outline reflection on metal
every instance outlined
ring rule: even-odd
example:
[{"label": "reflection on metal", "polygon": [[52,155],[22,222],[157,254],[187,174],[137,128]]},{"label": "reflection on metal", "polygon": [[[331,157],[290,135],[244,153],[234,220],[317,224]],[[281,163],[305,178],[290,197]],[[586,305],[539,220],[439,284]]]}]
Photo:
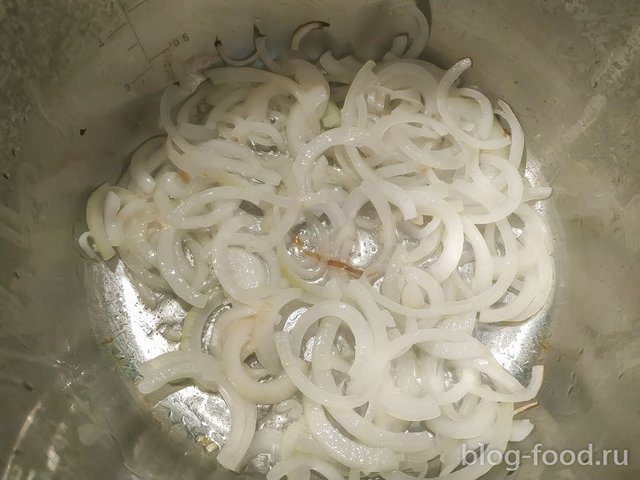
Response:
[{"label": "reflection on metal", "polygon": [[9,479],[18,478],[15,469],[22,471],[19,465],[15,464],[16,455],[20,452],[19,448],[23,439],[24,439],[29,431],[42,407],[42,400],[40,399],[29,412],[23,422],[20,430],[17,435],[14,443],[10,451],[11,452],[6,464],[6,466],[1,479]]}]

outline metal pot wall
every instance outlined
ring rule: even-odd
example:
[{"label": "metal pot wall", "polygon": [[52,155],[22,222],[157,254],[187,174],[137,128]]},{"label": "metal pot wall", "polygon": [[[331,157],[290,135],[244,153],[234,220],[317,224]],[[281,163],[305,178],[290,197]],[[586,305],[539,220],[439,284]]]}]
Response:
[{"label": "metal pot wall", "polygon": [[[74,241],[82,226],[85,202],[90,191],[105,180],[115,181],[136,145],[157,129],[158,94],[175,76],[175,59],[210,52],[216,35],[240,54],[248,48],[254,23],[277,44],[283,44],[298,24],[317,19],[330,21],[334,48],[369,50],[406,26],[396,13],[402,2],[278,0],[272,2],[195,0],[174,3],[167,0],[7,0],[0,5],[0,100],[1,117],[0,178],[0,478],[14,480],[51,479],[218,478],[226,475],[190,440],[166,435],[117,364],[118,360],[106,338],[105,324],[113,325],[120,298],[101,291]],[[628,449],[628,466],[536,465],[525,459],[511,478],[630,479],[640,478],[640,135],[640,3],[632,0],[534,0],[517,3],[511,0],[433,1],[421,4],[431,15],[432,33],[425,57],[445,68],[463,56],[473,57],[475,67],[466,80],[511,103],[527,134],[531,169],[555,190],[545,209],[554,234],[558,282],[548,338],[542,351],[547,376],[536,409],[529,413],[537,428],[522,449],[525,454],[538,442],[547,450]],[[502,464],[486,478],[503,478],[508,468]]]}]

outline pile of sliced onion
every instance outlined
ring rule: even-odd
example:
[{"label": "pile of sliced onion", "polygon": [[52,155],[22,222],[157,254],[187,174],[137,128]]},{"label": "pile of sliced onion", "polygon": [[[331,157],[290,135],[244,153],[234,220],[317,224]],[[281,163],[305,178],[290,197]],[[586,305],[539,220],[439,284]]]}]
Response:
[{"label": "pile of sliced onion", "polygon": [[[446,72],[415,58],[425,45],[428,23],[420,16],[413,39],[398,36],[382,63],[362,63],[352,56],[337,58],[329,50],[313,64],[293,54],[286,60],[271,57],[264,36],[256,39],[256,51],[245,59],[230,59],[220,43],[217,50],[228,65],[205,73],[206,79],[192,93],[175,86],[166,90],[161,103],[161,122],[167,136],[150,139],[135,154],[128,170],[116,186],[101,185],[86,205],[89,231],[81,237],[81,245],[91,255],[109,259],[117,253],[137,281],[193,306],[184,323],[179,348],[141,365],[139,389],[144,395],[183,378],[223,396],[231,412],[231,431],[217,458],[222,466],[239,472],[254,455],[270,453],[273,464],[267,478],[308,479],[313,471],[331,480],[379,473],[385,480],[408,480],[436,476],[454,479],[475,479],[490,469],[491,461],[462,467],[462,452],[484,445],[503,450],[509,440],[522,440],[532,430],[531,422],[514,420],[514,404],[534,398],[542,382],[542,367],[535,367],[529,384],[524,386],[503,369],[473,334],[475,322],[522,322],[537,313],[551,295],[553,270],[549,237],[544,221],[531,204],[550,195],[550,189],[528,186],[519,171],[524,149],[523,131],[509,106],[501,100],[496,109],[480,91],[458,86],[459,78],[472,62],[464,58]],[[256,430],[256,406],[265,404],[289,413],[293,420],[281,430]],[[202,345],[204,324],[219,304],[228,304],[217,317],[207,345]],[[303,35],[328,25],[311,23],[293,37],[297,52]]]}]

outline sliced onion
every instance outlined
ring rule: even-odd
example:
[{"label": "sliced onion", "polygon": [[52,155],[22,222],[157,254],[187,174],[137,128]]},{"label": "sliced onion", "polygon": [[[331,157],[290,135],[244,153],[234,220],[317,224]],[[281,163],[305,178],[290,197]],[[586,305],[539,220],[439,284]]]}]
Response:
[{"label": "sliced onion", "polygon": [[238,471],[244,466],[244,457],[248,450],[255,432],[257,414],[255,406],[238,394],[229,384],[224,375],[219,361],[207,354],[192,352],[169,352],[140,365],[140,373],[144,376],[138,385],[139,390],[145,394],[151,393],[167,383],[187,378],[191,378],[206,389],[220,392],[231,412],[231,429],[227,440],[217,457],[220,464],[228,469]]},{"label": "sliced onion", "polygon": [[401,456],[392,452],[391,448],[379,447],[370,447],[354,441],[343,435],[330,423],[320,405],[305,397],[303,403],[305,414],[305,418],[312,434],[316,440],[329,456],[343,465],[350,468],[357,468],[366,473],[397,469]]},{"label": "sliced onion", "polygon": [[[550,189],[526,185],[518,171],[524,152],[524,137],[519,122],[506,102],[499,101],[495,113],[488,98],[477,90],[457,87],[458,78],[472,63],[466,58],[446,72],[420,60],[396,58],[418,56],[428,35],[428,21],[415,5],[406,11],[415,16],[416,30],[395,39],[384,63],[362,62],[350,55],[339,59],[327,51],[315,66],[296,55],[273,60],[263,36],[256,37],[256,51],[244,59],[232,59],[217,45],[228,64],[245,65],[259,59],[270,71],[243,66],[212,69],[196,89],[170,87],[161,98],[160,119],[167,136],[146,141],[134,154],[130,168],[114,188],[105,184],[95,191],[87,204],[88,231],[78,239],[83,249],[107,259],[118,253],[130,272],[145,288],[173,295],[194,306],[184,319],[179,351],[162,355],[141,366],[140,391],[149,394],[172,382],[188,379],[207,391],[220,391],[231,412],[231,431],[217,459],[224,466],[239,472],[253,455],[268,453],[276,463],[267,477],[310,480],[312,471],[331,480],[373,474],[391,480],[425,478],[432,459],[440,462],[440,478],[474,479],[486,472],[491,463],[461,466],[463,451],[486,444],[488,449],[503,451],[508,440],[521,441],[533,429],[529,421],[513,421],[513,403],[534,398],[542,384],[542,367],[534,367],[530,383],[523,387],[472,334],[476,322],[518,322],[533,316],[550,301],[554,278],[549,231],[536,210],[526,203],[547,197]],[[257,404],[272,405],[272,414],[290,420],[282,433],[269,427],[256,433]],[[318,244],[290,256],[291,243],[306,220],[320,231]],[[296,49],[305,34],[323,24],[308,24],[293,34]]]},{"label": "sliced onion", "polygon": [[286,375],[263,382],[257,382],[246,372],[242,352],[243,347],[250,341],[253,328],[253,320],[246,320],[236,322],[230,326],[222,351],[222,360],[226,376],[238,392],[245,398],[254,403],[271,404],[285,400],[293,396],[297,390],[295,386]]}]

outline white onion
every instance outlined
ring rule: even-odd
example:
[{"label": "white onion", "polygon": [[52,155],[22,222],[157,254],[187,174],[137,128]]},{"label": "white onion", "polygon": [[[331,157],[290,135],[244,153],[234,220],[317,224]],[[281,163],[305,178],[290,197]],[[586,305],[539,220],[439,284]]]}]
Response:
[{"label": "white onion", "polygon": [[218,454],[218,461],[225,467],[232,470],[238,470],[243,464],[243,460],[254,435],[257,415],[255,406],[241,396],[229,385],[228,381],[224,376],[219,361],[207,354],[192,352],[170,352],[162,355],[140,366],[140,373],[144,376],[137,386],[142,393],[150,393],[170,382],[183,379],[190,378],[203,387],[213,391],[220,391],[231,412],[231,429],[227,441]]},{"label": "white onion", "polygon": [[[533,367],[530,384],[524,386],[498,364],[490,351],[472,335],[477,322],[520,322],[532,317],[550,301],[554,279],[550,233],[538,212],[528,203],[549,197],[551,189],[526,185],[518,169],[524,154],[524,134],[511,108],[501,99],[495,111],[487,97],[477,90],[457,86],[461,74],[472,64],[465,58],[446,71],[414,58],[422,52],[429,33],[427,20],[414,5],[405,10],[415,18],[416,29],[396,38],[381,64],[326,52],[312,65],[299,54],[271,57],[265,36],[256,35],[254,52],[242,59],[230,58],[218,42],[218,53],[229,66],[210,70],[195,90],[171,87],[163,93],[159,117],[167,136],[149,139],[133,155],[131,165],[117,186],[101,185],[87,203],[87,231],[78,238],[88,256],[108,259],[118,253],[135,280],[154,291],[172,294],[193,306],[184,320],[179,351],[164,354],[141,365],[139,390],[147,395],[174,381],[189,379],[207,391],[220,391],[231,413],[231,431],[217,458],[224,467],[240,472],[253,456],[268,452],[275,463],[267,479],[311,480],[311,471],[332,480],[371,474],[390,480],[424,478],[433,460],[441,464],[441,479],[476,479],[490,468],[490,463],[461,467],[463,448],[505,449],[507,440],[522,441],[534,427],[526,420],[513,422],[513,403],[533,399],[542,385],[542,366]],[[256,404],[264,404],[291,420],[282,432],[270,428],[258,430]],[[291,43],[297,51],[305,34],[327,25],[315,21],[296,30]],[[212,327],[207,323],[220,304]],[[268,70],[252,68],[257,60]],[[507,134],[495,114],[509,127]]]},{"label": "white onion", "polygon": [[351,395],[341,395],[328,392],[315,385],[306,375],[300,365],[304,363],[295,357],[292,351],[287,335],[283,333],[279,333],[274,336],[276,345],[281,361],[286,372],[300,391],[313,400],[325,406],[329,407],[354,408],[363,404],[367,401],[365,394]]},{"label": "white onion", "polygon": [[238,321],[231,325],[223,346],[222,361],[228,379],[238,392],[250,401],[263,404],[273,404],[288,399],[296,393],[297,389],[287,376],[283,376],[264,382],[256,382],[245,370],[244,359],[242,353],[242,349],[250,340],[253,327],[253,320],[246,319],[242,321]]},{"label": "white onion", "polygon": [[182,247],[178,243],[175,229],[167,228],[158,233],[158,244],[157,248],[158,262],[158,267],[162,275],[176,295],[196,307],[201,308],[206,304],[207,298],[201,293],[195,289],[179,271],[176,258],[176,250]]},{"label": "white onion", "polygon": [[415,32],[410,44],[409,48],[405,51],[403,56],[410,58],[418,57],[423,51],[426,45],[430,31],[429,28],[429,24],[426,18],[416,5],[411,5],[410,8],[412,15],[416,22],[416,27]]},{"label": "white onion", "polygon": [[426,423],[430,429],[437,434],[444,435],[456,439],[471,439],[479,436],[487,431],[495,422],[496,414],[495,409],[495,405],[491,403],[481,403],[469,417],[453,421],[444,417],[428,420]]},{"label": "white onion", "polygon": [[470,135],[462,130],[455,122],[449,110],[447,103],[447,95],[449,90],[462,73],[472,65],[471,59],[465,58],[456,63],[441,79],[437,89],[436,100],[438,110],[445,124],[450,128],[452,135],[460,139],[465,143],[472,147],[493,150],[507,146],[511,143],[510,139],[505,137],[492,140],[481,140]]},{"label": "white onion", "polygon": [[390,448],[382,447],[369,447],[356,442],[341,434],[336,428],[332,426],[323,410],[322,406],[305,397],[304,400],[305,418],[313,436],[330,457],[347,467],[359,469],[366,473],[396,469],[399,465],[400,455],[394,453]]},{"label": "white onion", "polygon": [[116,253],[109,241],[105,228],[103,211],[109,189],[108,184],[103,184],[93,192],[87,203],[86,213],[87,225],[96,250],[101,256],[105,260],[112,258]]},{"label": "white onion", "polygon": [[434,419],[440,416],[441,411],[434,399],[429,396],[420,397],[409,395],[403,392],[394,385],[388,384],[383,387],[380,402],[380,408],[393,417],[402,420],[419,422]]}]

